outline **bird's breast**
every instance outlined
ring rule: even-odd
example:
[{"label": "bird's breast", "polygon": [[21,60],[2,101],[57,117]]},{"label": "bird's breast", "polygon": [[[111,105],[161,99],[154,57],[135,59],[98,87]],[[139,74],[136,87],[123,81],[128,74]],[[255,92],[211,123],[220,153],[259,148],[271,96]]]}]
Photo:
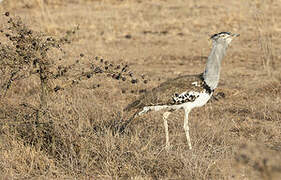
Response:
[{"label": "bird's breast", "polygon": [[200,92],[195,100],[190,104],[191,108],[200,107],[206,104],[211,97],[212,96],[212,92],[210,95],[208,92]]}]

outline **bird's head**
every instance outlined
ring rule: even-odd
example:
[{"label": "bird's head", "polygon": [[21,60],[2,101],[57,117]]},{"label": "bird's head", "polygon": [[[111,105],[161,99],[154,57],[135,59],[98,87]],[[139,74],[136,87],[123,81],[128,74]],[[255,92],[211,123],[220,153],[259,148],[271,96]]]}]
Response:
[{"label": "bird's head", "polygon": [[210,37],[210,39],[212,39],[214,43],[221,44],[228,46],[231,42],[234,37],[236,37],[240,36],[240,34],[236,34],[229,32],[221,32],[216,34],[215,34]]}]

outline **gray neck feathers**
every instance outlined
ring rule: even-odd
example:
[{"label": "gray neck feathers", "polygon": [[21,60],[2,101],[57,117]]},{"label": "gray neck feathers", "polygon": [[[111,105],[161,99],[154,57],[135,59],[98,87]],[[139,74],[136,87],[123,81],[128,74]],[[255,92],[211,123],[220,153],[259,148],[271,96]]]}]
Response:
[{"label": "gray neck feathers", "polygon": [[213,90],[217,87],[219,81],[220,73],[221,62],[225,54],[227,49],[227,45],[219,43],[213,42],[213,47],[207,61],[206,67],[204,72],[203,75],[204,80],[209,87]]}]

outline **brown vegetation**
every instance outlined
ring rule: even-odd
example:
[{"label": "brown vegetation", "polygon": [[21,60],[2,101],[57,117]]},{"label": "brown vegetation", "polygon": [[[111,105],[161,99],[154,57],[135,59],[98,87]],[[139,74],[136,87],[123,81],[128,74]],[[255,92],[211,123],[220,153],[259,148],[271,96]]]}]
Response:
[{"label": "brown vegetation", "polygon": [[[4,0],[0,5],[0,177],[4,179],[42,178],[51,179],[186,179],[278,179],[281,175],[281,108],[281,82],[280,29],[281,5],[274,1],[235,1],[226,3],[222,1],[153,1],[73,0],[61,1],[27,0],[29,1]],[[229,31],[242,34],[232,44],[222,65],[221,80],[219,87],[215,93],[217,98],[202,108],[193,110],[190,115],[190,125],[193,150],[188,149],[183,129],[183,113],[170,115],[169,124],[172,148],[169,152],[165,151],[165,136],[161,113],[150,113],[133,121],[125,132],[121,134],[116,131],[121,123],[130,116],[122,111],[125,106],[142,93],[168,79],[183,74],[197,74],[203,70],[206,58],[210,50],[209,36],[220,31]]]}]

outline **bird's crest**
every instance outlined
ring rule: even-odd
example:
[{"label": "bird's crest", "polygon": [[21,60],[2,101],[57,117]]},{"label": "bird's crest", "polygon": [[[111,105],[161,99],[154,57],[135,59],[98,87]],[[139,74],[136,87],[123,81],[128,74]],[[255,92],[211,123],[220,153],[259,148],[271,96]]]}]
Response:
[{"label": "bird's crest", "polygon": [[210,39],[216,39],[222,35],[227,34],[227,35],[231,35],[231,33],[229,32],[219,32],[221,33],[217,33],[211,36]]}]

